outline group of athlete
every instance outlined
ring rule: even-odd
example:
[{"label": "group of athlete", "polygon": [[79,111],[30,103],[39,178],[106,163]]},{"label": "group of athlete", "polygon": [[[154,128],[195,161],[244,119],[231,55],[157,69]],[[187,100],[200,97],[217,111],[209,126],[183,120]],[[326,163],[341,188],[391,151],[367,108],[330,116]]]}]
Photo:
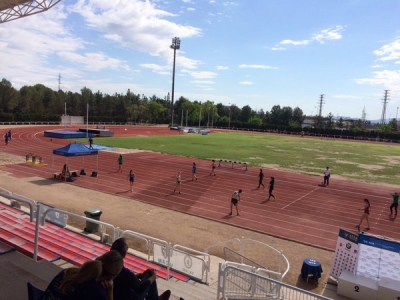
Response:
[{"label": "group of athlete", "polygon": [[[242,188],[238,190],[233,192],[231,198],[230,213],[228,214],[232,216],[233,208],[234,206],[238,217],[240,215],[239,210],[239,205],[240,197],[242,192]],[[275,201],[276,197],[273,193],[275,182],[275,177],[271,176],[269,184],[269,194],[267,200],[268,202],[272,197]],[[182,180],[181,176],[181,172],[179,171],[176,176],[176,184],[173,193],[174,195],[176,191],[181,195],[181,184]],[[261,168],[258,177],[259,180],[258,185],[258,189],[262,186],[265,190],[264,179],[264,174]],[[193,162],[192,167],[192,181],[197,181],[197,166],[195,162]],[[216,161],[212,159],[210,176],[216,176]]]}]

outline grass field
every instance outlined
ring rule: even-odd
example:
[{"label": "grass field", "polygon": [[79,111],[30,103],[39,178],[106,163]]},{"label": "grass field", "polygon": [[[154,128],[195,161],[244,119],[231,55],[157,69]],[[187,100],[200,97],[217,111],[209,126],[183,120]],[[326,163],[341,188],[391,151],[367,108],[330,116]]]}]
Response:
[{"label": "grass field", "polygon": [[226,159],[249,162],[251,166],[259,166],[284,169],[309,174],[321,175],[326,166],[330,167],[333,175],[339,175],[350,179],[368,182],[377,182],[391,184],[398,184],[400,177],[399,169],[400,161],[400,146],[393,145],[307,138],[261,134],[241,133],[213,133],[208,135],[188,134],[169,136],[136,137],[122,138],[103,138],[95,140],[98,144],[122,148],[148,150],[175,155],[179,155],[203,159]]}]

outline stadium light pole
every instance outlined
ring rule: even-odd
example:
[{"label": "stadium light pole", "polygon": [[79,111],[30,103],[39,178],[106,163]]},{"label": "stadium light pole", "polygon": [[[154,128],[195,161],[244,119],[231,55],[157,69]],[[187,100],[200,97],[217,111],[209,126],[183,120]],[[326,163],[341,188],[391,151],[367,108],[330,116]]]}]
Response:
[{"label": "stadium light pole", "polygon": [[170,48],[174,50],[173,62],[173,66],[172,85],[171,104],[171,126],[173,126],[174,122],[174,95],[175,77],[175,68],[176,54],[176,50],[179,50],[180,48],[180,39],[177,37],[176,37],[172,39],[172,43],[170,47]]},{"label": "stadium light pole", "polygon": [[230,129],[230,125],[231,115],[231,106],[229,106],[229,118],[228,129]]}]

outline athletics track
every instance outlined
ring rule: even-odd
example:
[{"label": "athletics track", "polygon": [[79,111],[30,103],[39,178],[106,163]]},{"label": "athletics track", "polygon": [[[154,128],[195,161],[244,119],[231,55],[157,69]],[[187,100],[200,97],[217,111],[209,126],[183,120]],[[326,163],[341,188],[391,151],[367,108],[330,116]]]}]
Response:
[{"label": "athletics track", "polygon": [[[84,158],[84,166],[87,176],[81,176],[72,183],[66,183],[136,200],[201,217],[329,250],[335,249],[338,232],[340,228],[355,232],[362,211],[364,198],[370,199],[372,208],[370,217],[371,229],[368,233],[393,239],[400,240],[400,219],[389,219],[389,207],[392,201],[390,194],[395,190],[379,184],[368,184],[336,179],[333,173],[329,187],[320,186],[322,177],[264,169],[266,189],[257,189],[259,168],[250,167],[247,171],[225,168],[216,168],[217,176],[209,176],[211,161],[197,160],[198,172],[198,181],[191,182],[191,165],[194,160],[190,158],[147,152],[124,154],[123,173],[117,173],[119,153],[99,151],[99,177],[95,178],[88,176],[97,168],[95,156]],[[22,127],[13,128],[13,138],[8,146],[0,145],[0,151],[23,156],[31,152],[42,156],[44,160],[43,166],[36,166],[25,163],[1,166],[2,169],[20,178],[36,176],[51,179],[54,172],[59,172],[65,162],[65,157],[52,155],[52,150],[68,144],[69,140],[47,138],[43,136],[43,131],[62,127]],[[181,134],[163,127],[116,126],[108,128],[114,131],[116,137],[137,135],[144,136]],[[240,204],[241,216],[228,216],[231,193],[239,188],[243,190]],[[267,202],[269,176],[274,176],[276,180],[274,193],[278,200]],[[82,156],[68,159],[69,170],[82,170]],[[182,194],[172,194],[175,184],[175,176],[178,171],[182,171]],[[134,192],[130,194],[127,176],[129,169],[133,169],[137,178],[134,184]],[[96,138],[94,144],[101,144],[101,138]],[[4,128],[0,133],[4,135]]]}]

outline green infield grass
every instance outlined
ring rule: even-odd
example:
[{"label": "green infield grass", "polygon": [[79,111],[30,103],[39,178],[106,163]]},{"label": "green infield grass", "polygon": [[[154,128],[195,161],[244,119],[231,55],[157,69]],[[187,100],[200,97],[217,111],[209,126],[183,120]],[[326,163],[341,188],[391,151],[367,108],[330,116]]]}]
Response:
[{"label": "green infield grass", "polygon": [[321,176],[325,168],[329,166],[333,175],[360,181],[393,184],[398,184],[400,177],[398,168],[400,163],[400,146],[393,144],[393,145],[312,138],[233,132],[235,133],[212,133],[207,135],[195,134],[187,134],[167,136],[110,138],[96,139],[95,143],[103,145],[122,148],[147,150],[169,154],[204,159],[224,159],[247,162],[252,166],[290,170],[296,172]]}]

